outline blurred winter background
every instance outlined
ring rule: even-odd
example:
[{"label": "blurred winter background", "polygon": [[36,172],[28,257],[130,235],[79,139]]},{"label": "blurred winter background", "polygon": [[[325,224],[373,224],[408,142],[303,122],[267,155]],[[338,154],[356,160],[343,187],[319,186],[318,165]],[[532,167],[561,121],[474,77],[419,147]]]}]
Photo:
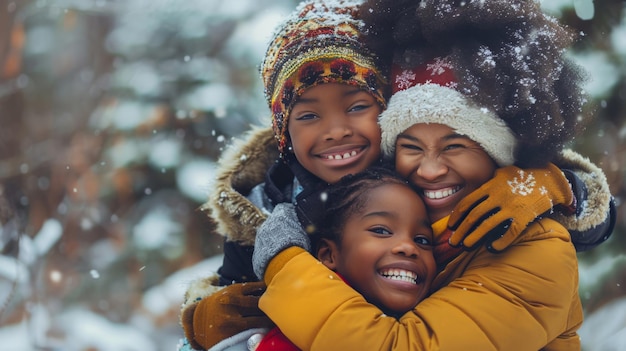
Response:
[{"label": "blurred winter background", "polygon": [[[268,110],[264,103],[258,69],[272,28],[296,6],[297,0],[0,0],[0,350],[174,350],[182,333],[177,320],[186,282],[215,270],[220,262],[221,238],[209,233],[212,225],[199,210],[214,177],[215,162],[225,144],[254,124],[268,124]],[[591,72],[590,92],[597,119],[573,147],[595,161],[605,172],[618,205],[618,223],[611,240],[595,249],[580,255],[581,291],[587,317],[581,333],[585,350],[626,350],[626,152],[626,7],[622,0],[544,0],[545,9],[585,35],[570,53]]]}]

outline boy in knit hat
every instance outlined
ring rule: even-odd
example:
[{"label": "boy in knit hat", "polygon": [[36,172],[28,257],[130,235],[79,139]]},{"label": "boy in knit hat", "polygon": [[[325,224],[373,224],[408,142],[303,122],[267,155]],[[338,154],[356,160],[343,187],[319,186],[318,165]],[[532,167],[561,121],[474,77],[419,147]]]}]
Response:
[{"label": "boy in knit hat", "polygon": [[[576,254],[565,228],[552,219],[540,218],[523,231],[506,251],[495,255],[483,247],[459,254],[444,266],[435,281],[432,295],[398,320],[381,317],[381,311],[340,282],[328,278],[330,272],[317,264],[300,244],[307,235],[294,224],[283,230],[285,223],[294,223],[295,213],[281,203],[258,231],[254,255],[255,270],[265,279],[269,289],[260,299],[260,306],[291,340],[302,349],[443,350],[471,349],[486,350],[571,350],[581,348],[576,331],[582,322],[582,310],[579,296]],[[525,195],[543,191],[533,178],[541,173],[560,173],[559,169],[550,164],[544,169],[527,172],[506,166],[522,161],[526,164],[544,164],[575,134],[558,127],[562,124],[576,129],[582,124],[576,111],[584,101],[576,91],[580,85],[580,77],[572,66],[562,58],[562,48],[569,43],[561,27],[539,11],[538,4],[528,3],[507,5],[527,12],[515,13],[497,35],[488,35],[488,45],[473,47],[466,42],[450,46],[451,56],[412,62],[410,53],[398,61],[406,64],[391,76],[397,91],[380,117],[383,153],[394,158],[398,171],[420,188],[429,211],[436,236],[443,235],[448,216],[463,197],[480,188],[492,177],[504,175],[510,182],[499,191]],[[471,82],[476,85],[476,96],[464,89],[462,81],[485,71],[480,65],[488,60],[478,61],[478,71],[457,57],[485,54],[487,50],[500,54],[492,59],[495,67],[515,65],[505,78],[493,73],[490,78],[518,81],[534,96],[554,95],[555,99],[537,102],[537,106],[523,107],[531,95],[518,96],[513,106],[497,103],[520,86],[504,86],[492,96],[488,80]],[[537,75],[536,81],[521,80],[532,69],[539,56],[544,58],[543,68],[550,76]],[[531,123],[540,123],[547,128],[543,135],[530,135]],[[417,12],[439,11],[444,7],[422,2]],[[495,2],[481,2],[479,10],[489,15]],[[527,49],[524,55],[515,55],[518,46],[508,44],[518,37],[519,48]],[[276,252],[276,242],[286,238],[292,242]],[[540,147],[548,154],[528,153]],[[472,26],[458,26],[466,33]],[[416,13],[401,7],[401,13]],[[481,25],[480,18],[467,16]],[[274,257],[263,257],[268,250]],[[466,3],[471,9],[480,5]],[[459,16],[450,16],[458,22]]]},{"label": "boy in knit hat", "polygon": [[[256,229],[276,204],[283,202],[295,203],[299,221],[306,229],[321,213],[320,196],[329,184],[346,174],[355,173],[378,161],[380,132],[374,116],[385,107],[385,81],[376,58],[361,41],[362,23],[353,17],[359,6],[347,1],[317,1],[300,5],[294,16],[287,20],[270,45],[262,70],[266,96],[272,112],[273,130],[261,129],[253,131],[246,142],[236,144],[221,157],[222,168],[207,208],[218,225],[218,231],[226,235],[224,263],[218,272],[219,276],[194,282],[187,292],[181,318],[187,338],[195,348],[208,347],[225,338],[252,327],[265,326],[269,323],[256,307],[258,296],[263,289],[263,283],[239,283],[255,281],[251,260]],[[341,118],[318,109],[328,105],[320,91],[330,91],[344,103],[349,102]],[[314,138],[323,136],[324,130],[315,128],[315,123],[338,123],[339,128],[331,126],[334,134],[324,139],[330,144],[320,151],[315,149]],[[490,230],[475,230],[474,242]],[[533,201],[537,199],[519,197],[510,201]],[[367,118],[348,118],[358,113]],[[544,196],[543,206],[550,201],[550,196]],[[355,94],[366,94],[363,98],[354,98]],[[230,285],[215,295],[218,288]]]},{"label": "boy in knit hat", "polygon": [[[262,283],[236,284],[219,293],[220,301],[198,300],[216,292],[210,287],[256,281],[251,263],[252,251],[256,229],[276,204],[284,202],[297,203],[301,222],[306,226],[321,214],[322,208],[315,206],[322,191],[345,175],[363,170],[380,159],[380,133],[377,118],[386,105],[385,89],[389,86],[379,67],[378,59],[364,45],[361,37],[362,23],[354,17],[358,7],[355,1],[331,0],[302,3],[281,26],[271,42],[261,69],[266,95],[272,114],[272,129],[254,130],[244,146],[236,146],[221,157],[226,170],[218,178],[211,209],[218,223],[218,231],[229,235],[224,247],[224,262],[219,271],[219,281],[204,281],[188,290],[181,318],[187,339],[194,348],[208,348],[223,339],[251,327],[268,326],[268,322],[257,312],[256,303]],[[241,317],[231,324],[226,315]]]}]

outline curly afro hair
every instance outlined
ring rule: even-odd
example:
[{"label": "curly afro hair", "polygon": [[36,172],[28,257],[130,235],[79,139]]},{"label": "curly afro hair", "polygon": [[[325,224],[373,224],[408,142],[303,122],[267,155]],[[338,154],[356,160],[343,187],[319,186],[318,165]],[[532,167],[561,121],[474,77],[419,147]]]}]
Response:
[{"label": "curly afro hair", "polygon": [[518,138],[516,164],[523,167],[543,165],[555,157],[570,140],[583,130],[582,107],[586,100],[581,86],[585,78],[579,67],[565,58],[564,54],[575,38],[572,32],[541,11],[539,2],[531,0],[421,0],[367,0],[361,7],[360,16],[366,24],[368,43],[383,59],[401,66],[416,66],[436,56],[448,56],[454,67],[458,83],[457,90],[472,99],[478,104],[492,109],[511,128]]}]

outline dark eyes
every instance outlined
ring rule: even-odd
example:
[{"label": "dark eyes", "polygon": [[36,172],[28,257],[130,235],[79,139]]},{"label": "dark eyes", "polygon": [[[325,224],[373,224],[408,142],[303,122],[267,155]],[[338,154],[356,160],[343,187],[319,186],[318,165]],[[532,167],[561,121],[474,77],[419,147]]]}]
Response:
[{"label": "dark eyes", "polygon": [[444,147],[444,151],[447,150],[452,150],[461,148],[465,148],[466,146],[462,144],[452,144]]},{"label": "dark eyes", "polygon": [[[442,151],[449,151],[453,150],[466,148],[466,146],[462,144],[449,144],[451,145],[447,145],[442,148]],[[413,144],[399,144],[399,148],[403,148],[403,149],[419,151],[423,150],[421,147]]]},{"label": "dark eyes", "polygon": [[314,119],[318,117],[316,114],[310,113],[306,113],[308,114],[305,114],[298,116],[295,117],[295,120],[300,121],[310,120]]},{"label": "dark eyes", "polygon": [[[355,113],[362,112],[369,109],[373,106],[375,106],[373,104],[363,103],[358,103],[348,108],[347,113]],[[304,113],[300,115],[294,115],[294,119],[298,121],[306,121],[315,119],[320,117],[318,114],[314,113]]]},{"label": "dark eyes", "polygon": [[392,232],[387,229],[383,227],[374,227],[368,230],[379,235],[392,235]]},{"label": "dark eyes", "polygon": [[423,150],[420,147],[412,144],[400,144],[399,147],[400,148],[411,150],[418,150],[416,151]]},{"label": "dark eyes", "polygon": [[[414,239],[413,240],[417,245],[424,246],[429,246],[433,245],[431,240],[428,236],[422,235],[416,235]],[[393,235],[393,232],[384,227],[374,227],[369,229],[369,231],[378,235],[389,236]]]},{"label": "dark eyes", "polygon": [[419,235],[414,238],[414,242],[419,245],[424,246],[428,246],[432,245],[432,244],[431,240],[427,237],[422,235]]},{"label": "dark eyes", "polygon": [[347,111],[350,112],[357,112],[365,110],[371,107],[373,105],[369,104],[359,104],[352,107]]}]

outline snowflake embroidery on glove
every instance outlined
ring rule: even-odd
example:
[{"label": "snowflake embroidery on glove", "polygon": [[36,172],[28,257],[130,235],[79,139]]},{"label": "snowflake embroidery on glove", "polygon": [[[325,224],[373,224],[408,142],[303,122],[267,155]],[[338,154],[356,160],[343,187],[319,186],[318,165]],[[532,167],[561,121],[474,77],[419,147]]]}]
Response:
[{"label": "snowflake embroidery on glove", "polygon": [[411,87],[412,83],[415,79],[416,78],[416,74],[409,70],[403,70],[400,74],[396,76],[395,81],[395,82],[397,86],[400,90],[404,90]]},{"label": "snowflake embroidery on glove", "polygon": [[518,194],[524,196],[530,195],[534,190],[536,183],[535,179],[532,173],[526,173],[522,170],[518,171],[519,177],[514,177],[514,179],[507,182],[510,187],[513,194]]}]

